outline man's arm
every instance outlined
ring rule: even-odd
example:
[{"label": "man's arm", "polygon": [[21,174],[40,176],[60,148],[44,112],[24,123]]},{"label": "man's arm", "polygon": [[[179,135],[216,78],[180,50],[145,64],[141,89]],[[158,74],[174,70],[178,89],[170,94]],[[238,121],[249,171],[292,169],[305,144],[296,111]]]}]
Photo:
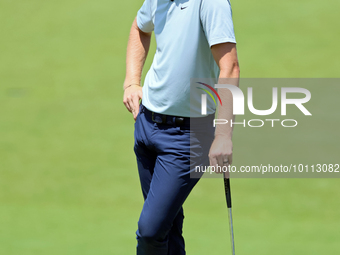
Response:
[{"label": "man's arm", "polygon": [[132,113],[135,120],[139,112],[139,102],[142,97],[142,89],[140,85],[141,81],[141,77],[142,71],[149,49],[151,37],[151,33],[146,33],[142,31],[138,28],[136,18],[131,27],[129,39],[127,48],[126,65],[126,75],[124,83],[124,95],[123,102],[127,109]]},{"label": "man's arm", "polygon": [[[232,43],[223,43],[221,44],[213,45],[211,48],[213,56],[220,69],[219,83],[224,83],[228,80],[228,84],[238,86],[238,81],[240,70],[237,57],[236,44]],[[232,127],[229,125],[216,125],[215,138],[210,149],[209,156],[211,166],[220,166],[232,164],[232,135],[233,131]],[[222,100],[223,106],[219,105],[218,112],[218,119],[227,119],[229,124],[233,119],[234,121],[233,108],[233,100],[231,92],[226,89],[219,89],[218,92]],[[222,163],[228,161],[228,164]],[[230,78],[232,79],[225,79]]]}]

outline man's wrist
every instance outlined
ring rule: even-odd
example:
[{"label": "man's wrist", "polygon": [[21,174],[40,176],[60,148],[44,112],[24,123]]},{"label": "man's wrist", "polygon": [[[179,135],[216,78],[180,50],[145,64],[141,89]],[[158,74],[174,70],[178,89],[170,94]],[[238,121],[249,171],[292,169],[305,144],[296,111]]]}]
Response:
[{"label": "man's wrist", "polygon": [[134,86],[138,86],[141,87],[141,85],[137,83],[133,83],[128,85],[124,86],[126,85],[123,86],[123,90],[125,90],[130,87]]},{"label": "man's wrist", "polygon": [[225,139],[230,140],[232,139],[232,133],[227,132],[223,133],[225,132],[215,132],[215,138],[221,139]]}]

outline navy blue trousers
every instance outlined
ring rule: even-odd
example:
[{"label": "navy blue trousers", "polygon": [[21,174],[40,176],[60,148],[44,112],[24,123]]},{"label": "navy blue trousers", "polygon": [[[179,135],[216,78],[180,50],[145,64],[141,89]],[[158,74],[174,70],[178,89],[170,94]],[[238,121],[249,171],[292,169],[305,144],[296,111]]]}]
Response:
[{"label": "navy blue trousers", "polygon": [[[142,191],[145,200],[141,214],[138,222],[137,239],[137,255],[185,255],[185,246],[182,234],[182,229],[184,216],[182,206],[187,197],[199,179],[200,175],[189,175],[195,171],[195,166],[204,165],[208,165],[208,154],[210,146],[203,146],[211,143],[214,137],[214,130],[212,124],[207,123],[207,117],[200,118],[195,125],[196,128],[182,127],[177,127],[174,125],[162,124],[158,124],[152,121],[151,112],[147,110],[144,106],[141,106],[140,111],[135,123],[135,143],[134,148],[136,156]],[[213,116],[208,116],[209,119],[213,120]]]}]

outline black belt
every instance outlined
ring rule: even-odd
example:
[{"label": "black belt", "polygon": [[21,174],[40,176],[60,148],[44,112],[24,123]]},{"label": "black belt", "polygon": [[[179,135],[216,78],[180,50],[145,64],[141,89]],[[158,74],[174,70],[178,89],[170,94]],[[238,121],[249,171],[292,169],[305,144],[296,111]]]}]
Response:
[{"label": "black belt", "polygon": [[146,108],[142,105],[142,111],[144,111],[147,116],[154,122],[158,124],[164,124],[179,127],[190,127],[190,118],[188,117],[183,117],[168,115],[157,113],[151,111]]}]

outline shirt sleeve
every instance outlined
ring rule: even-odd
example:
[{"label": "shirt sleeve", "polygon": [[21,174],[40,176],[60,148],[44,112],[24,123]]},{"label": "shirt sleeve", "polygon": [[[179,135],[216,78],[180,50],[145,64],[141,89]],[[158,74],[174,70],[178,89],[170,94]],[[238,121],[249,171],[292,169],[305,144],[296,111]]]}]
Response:
[{"label": "shirt sleeve", "polygon": [[153,0],[145,0],[142,6],[138,12],[137,15],[137,24],[140,30],[147,33],[152,32],[154,29],[153,18],[151,6],[151,1]]},{"label": "shirt sleeve", "polygon": [[202,26],[204,31],[210,47],[216,44],[231,42],[232,43],[236,43],[233,25],[232,17],[232,13],[231,6],[229,0],[201,0],[200,17]]}]

